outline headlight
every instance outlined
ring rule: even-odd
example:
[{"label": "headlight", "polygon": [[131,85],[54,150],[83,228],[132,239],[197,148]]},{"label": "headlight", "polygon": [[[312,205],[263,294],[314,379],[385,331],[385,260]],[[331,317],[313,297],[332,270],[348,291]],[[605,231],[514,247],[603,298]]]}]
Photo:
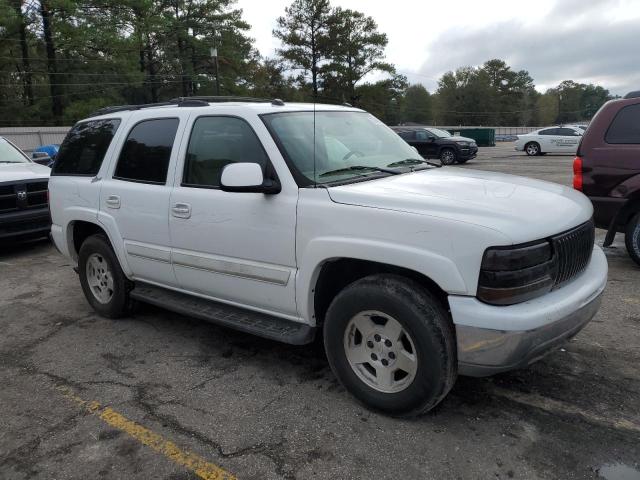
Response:
[{"label": "headlight", "polygon": [[486,250],[483,259],[479,279],[477,297],[487,303],[497,305],[509,305],[522,302],[541,295],[553,289],[555,275],[552,248],[548,240],[536,243],[512,247],[494,247]]},{"label": "headlight", "polygon": [[458,141],[457,144],[461,146],[469,146],[469,142],[465,141]]}]

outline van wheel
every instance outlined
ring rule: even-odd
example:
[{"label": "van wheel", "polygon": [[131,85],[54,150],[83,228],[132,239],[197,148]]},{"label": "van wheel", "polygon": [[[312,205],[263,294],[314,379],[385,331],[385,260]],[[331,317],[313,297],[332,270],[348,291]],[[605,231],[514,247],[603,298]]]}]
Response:
[{"label": "van wheel", "polygon": [[455,164],[457,160],[457,156],[455,151],[453,149],[449,148],[445,148],[441,150],[440,157],[439,157],[442,164],[445,165],[451,165]]},{"label": "van wheel", "polygon": [[366,277],[349,285],[336,296],[327,312],[324,325],[324,338],[326,353],[333,372],[346,389],[368,407],[396,416],[415,416],[432,409],[444,398],[454,384],[457,374],[456,346],[453,326],[445,309],[437,299],[416,282],[397,275],[379,274]]},{"label": "van wheel", "polygon": [[110,318],[119,318],[129,313],[131,304],[129,297],[130,282],[125,276],[114,253],[110,244],[105,236],[101,234],[89,236],[80,247],[78,267],[81,285],[87,301],[100,315]]},{"label": "van wheel", "polygon": [[625,236],[625,244],[628,252],[633,261],[640,265],[640,213],[638,213],[630,220],[626,227]]},{"label": "van wheel", "polygon": [[536,142],[530,142],[525,145],[525,151],[528,156],[536,156],[541,154],[540,147],[540,145]]}]

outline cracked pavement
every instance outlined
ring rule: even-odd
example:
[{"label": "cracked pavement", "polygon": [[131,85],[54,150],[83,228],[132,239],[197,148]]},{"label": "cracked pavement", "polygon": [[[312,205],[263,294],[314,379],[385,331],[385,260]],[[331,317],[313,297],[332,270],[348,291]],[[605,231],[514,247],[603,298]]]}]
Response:
[{"label": "cracked pavement", "polygon": [[[488,478],[567,479],[597,478],[603,465],[620,463],[640,469],[640,270],[625,254],[622,235],[608,252],[610,279],[599,314],[576,338],[528,369],[483,379],[461,378],[447,398],[434,411],[415,420],[398,420],[372,413],[349,396],[333,377],[319,344],[301,347],[284,345],[218,327],[149,306],[141,306],[132,318],[113,321],[97,316],[86,303],[72,267],[47,241],[0,249],[0,479],[146,479],[187,480],[197,475],[101,421],[61,395],[56,387],[65,386],[87,400],[99,402],[241,479],[392,478],[484,479]],[[481,149],[481,156],[464,167],[524,174],[567,184],[571,183],[571,156],[527,158],[509,151],[509,145]],[[598,231],[601,244],[605,232]]]}]

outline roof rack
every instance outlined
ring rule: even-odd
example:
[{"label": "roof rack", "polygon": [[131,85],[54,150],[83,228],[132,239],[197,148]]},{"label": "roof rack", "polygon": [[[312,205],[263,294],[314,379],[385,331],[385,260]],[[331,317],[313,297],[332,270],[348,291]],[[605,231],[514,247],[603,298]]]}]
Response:
[{"label": "roof rack", "polygon": [[640,90],[636,91],[634,91],[630,92],[622,98],[626,99],[639,98],[640,98]]},{"label": "roof rack", "polygon": [[269,102],[276,106],[281,106],[285,103],[279,99],[272,99],[252,97],[234,96],[190,96],[188,97],[177,97],[165,102],[131,105],[125,105],[105,107],[93,112],[89,117],[99,116],[123,111],[127,111],[166,106],[191,107],[209,106],[210,103],[237,102],[245,102],[262,103]]}]

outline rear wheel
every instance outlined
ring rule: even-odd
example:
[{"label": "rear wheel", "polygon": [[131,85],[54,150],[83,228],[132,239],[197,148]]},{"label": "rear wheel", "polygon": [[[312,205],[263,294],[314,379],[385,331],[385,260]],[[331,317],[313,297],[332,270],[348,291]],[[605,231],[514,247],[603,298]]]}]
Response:
[{"label": "rear wheel", "polygon": [[540,145],[536,142],[530,142],[525,145],[525,151],[528,156],[535,156],[540,155],[541,151],[540,150]]},{"label": "rear wheel", "polygon": [[640,266],[640,213],[637,213],[630,221],[627,225],[625,233],[625,244],[630,257]]},{"label": "rear wheel", "polygon": [[429,410],[439,403],[453,386],[457,373],[457,363],[453,327],[447,313],[438,300],[417,283],[398,275],[373,275],[352,283],[338,294],[328,309],[324,326],[324,339],[327,356],[333,372],[348,391],[367,406],[395,416],[413,416]]},{"label": "rear wheel", "polygon": [[101,315],[110,318],[119,318],[130,312],[130,301],[129,297],[130,283],[123,273],[116,256],[112,249],[110,244],[104,235],[99,234],[90,236],[83,242],[79,252],[79,259],[78,263],[80,282],[87,301]]},{"label": "rear wheel", "polygon": [[449,148],[444,148],[440,153],[440,157],[439,155],[440,160],[443,165],[452,165],[456,163],[457,159],[457,155],[455,151],[453,149]]}]

